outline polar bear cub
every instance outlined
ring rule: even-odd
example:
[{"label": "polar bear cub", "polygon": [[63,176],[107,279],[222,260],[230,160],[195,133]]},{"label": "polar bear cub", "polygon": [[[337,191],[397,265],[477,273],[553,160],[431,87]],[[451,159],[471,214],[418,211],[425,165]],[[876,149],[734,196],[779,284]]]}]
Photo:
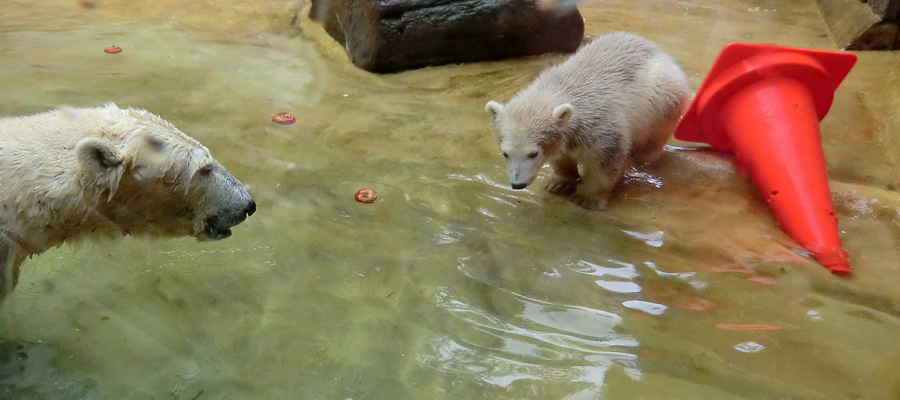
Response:
[{"label": "polar bear cub", "polygon": [[626,32],[614,32],[601,36],[584,46],[562,63],[545,70],[527,87],[519,92],[505,105],[492,100],[486,104],[486,111],[491,118],[493,134],[505,160],[512,189],[523,189],[533,182],[540,168],[547,162],[555,172],[546,187],[550,192],[569,196],[573,202],[587,209],[604,209],[613,189],[621,181],[627,166],[652,163],[659,157],[688,104],[689,88],[686,76],[677,63],[654,43],[639,35]]},{"label": "polar bear cub", "polygon": [[163,119],[144,110],[122,109],[111,103],[98,108],[64,108],[30,116],[0,119],[0,299],[15,286],[20,265],[26,257],[43,252],[66,241],[86,237],[129,235],[168,237],[190,235],[202,240],[216,240],[231,236],[231,228],[255,212],[256,204],[240,182],[212,157],[208,149]]}]

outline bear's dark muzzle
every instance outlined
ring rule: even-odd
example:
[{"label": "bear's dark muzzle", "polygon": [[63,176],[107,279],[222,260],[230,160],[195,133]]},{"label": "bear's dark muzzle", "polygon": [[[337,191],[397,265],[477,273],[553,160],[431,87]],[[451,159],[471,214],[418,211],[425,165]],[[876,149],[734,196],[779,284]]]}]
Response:
[{"label": "bear's dark muzzle", "polygon": [[256,210],[256,204],[254,200],[250,199],[246,206],[236,213],[229,210],[224,210],[207,218],[204,232],[208,240],[212,241],[224,239],[232,235],[231,227],[235,226],[243,222],[249,216],[254,214]]}]

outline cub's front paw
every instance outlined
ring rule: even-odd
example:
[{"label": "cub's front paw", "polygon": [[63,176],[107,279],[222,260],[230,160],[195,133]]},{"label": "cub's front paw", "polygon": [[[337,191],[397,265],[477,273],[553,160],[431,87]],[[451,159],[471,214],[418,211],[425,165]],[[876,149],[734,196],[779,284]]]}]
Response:
[{"label": "cub's front paw", "polygon": [[553,193],[565,196],[569,196],[575,191],[578,181],[576,180],[566,179],[559,177],[552,177],[546,186],[546,190]]},{"label": "cub's front paw", "polygon": [[580,193],[576,193],[571,196],[571,200],[576,204],[585,209],[590,210],[603,210],[606,208],[608,200],[596,194],[592,195],[585,195]]}]

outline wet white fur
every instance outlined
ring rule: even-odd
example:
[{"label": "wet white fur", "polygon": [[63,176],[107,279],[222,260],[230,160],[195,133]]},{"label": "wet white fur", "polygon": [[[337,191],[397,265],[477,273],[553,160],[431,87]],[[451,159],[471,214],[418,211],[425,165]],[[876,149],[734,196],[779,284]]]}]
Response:
[{"label": "wet white fur", "polygon": [[589,209],[604,209],[613,189],[621,180],[628,165],[652,163],[659,157],[686,107],[689,99],[689,87],[685,75],[676,62],[653,42],[636,34],[625,32],[614,32],[599,37],[579,50],[562,63],[546,70],[527,87],[519,92],[505,105],[492,100],[486,104],[486,111],[491,116],[493,133],[506,160],[511,186],[520,188],[531,183],[542,165],[550,163],[555,173],[547,185],[548,191],[571,196],[572,202]]},{"label": "wet white fur", "polygon": [[[242,189],[227,188],[219,182],[200,182],[192,178],[199,168],[210,165],[222,170],[221,175],[236,182],[213,158],[208,149],[161,118],[144,110],[122,109],[111,103],[97,108],[64,108],[30,116],[0,119],[0,268],[0,283],[13,274],[25,257],[42,252],[63,242],[89,236],[147,235],[162,236],[192,235],[203,239],[204,218],[217,208],[238,206],[238,200],[246,201],[239,207],[245,207],[249,197]],[[0,298],[5,290],[0,286]],[[7,290],[11,281],[6,279]]]}]

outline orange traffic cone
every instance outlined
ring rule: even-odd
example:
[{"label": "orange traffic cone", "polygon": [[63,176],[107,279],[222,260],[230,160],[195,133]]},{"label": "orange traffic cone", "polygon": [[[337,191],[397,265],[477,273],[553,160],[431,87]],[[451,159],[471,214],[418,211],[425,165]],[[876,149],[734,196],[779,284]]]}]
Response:
[{"label": "orange traffic cone", "polygon": [[723,49],[676,130],[675,137],[681,140],[707,143],[720,150],[733,152],[765,197],[784,230],[834,273],[846,274],[851,272],[846,253],[841,244],[829,189],[818,123],[827,113],[833,101],[834,92],[856,62],[854,53],[741,43],[731,43]]}]

